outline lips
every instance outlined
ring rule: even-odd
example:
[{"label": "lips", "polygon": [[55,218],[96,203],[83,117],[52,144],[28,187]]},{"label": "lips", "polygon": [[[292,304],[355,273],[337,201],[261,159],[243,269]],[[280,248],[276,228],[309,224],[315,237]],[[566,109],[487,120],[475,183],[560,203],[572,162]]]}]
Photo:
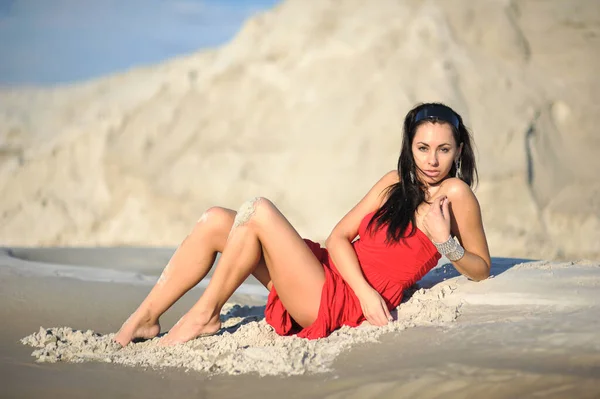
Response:
[{"label": "lips", "polygon": [[437,177],[440,173],[440,171],[434,170],[424,170],[423,173],[429,177]]}]

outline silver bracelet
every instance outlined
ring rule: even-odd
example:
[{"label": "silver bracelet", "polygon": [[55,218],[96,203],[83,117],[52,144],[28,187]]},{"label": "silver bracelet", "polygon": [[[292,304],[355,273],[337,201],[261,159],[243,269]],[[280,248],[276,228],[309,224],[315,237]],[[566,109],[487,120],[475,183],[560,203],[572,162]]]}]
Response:
[{"label": "silver bracelet", "polygon": [[436,247],[439,253],[447,257],[451,261],[458,261],[463,257],[465,252],[463,247],[451,236],[446,241],[442,243],[438,243],[434,242],[433,243]]}]

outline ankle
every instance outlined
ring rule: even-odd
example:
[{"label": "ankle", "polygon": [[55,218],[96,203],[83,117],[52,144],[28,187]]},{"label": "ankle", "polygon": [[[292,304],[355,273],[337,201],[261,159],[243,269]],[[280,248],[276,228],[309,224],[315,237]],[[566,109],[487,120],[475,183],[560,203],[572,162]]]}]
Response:
[{"label": "ankle", "polygon": [[195,322],[203,324],[209,324],[220,323],[220,308],[200,308],[198,309],[191,309],[190,314],[193,318]]},{"label": "ankle", "polygon": [[158,323],[159,315],[158,315],[147,308],[138,308],[135,312],[133,318],[135,318],[138,324],[153,325]]}]

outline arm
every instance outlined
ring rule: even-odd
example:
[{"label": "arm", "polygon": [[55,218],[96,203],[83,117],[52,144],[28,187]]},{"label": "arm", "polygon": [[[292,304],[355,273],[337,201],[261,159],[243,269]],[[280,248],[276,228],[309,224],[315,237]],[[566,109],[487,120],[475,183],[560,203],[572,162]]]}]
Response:
[{"label": "arm", "polygon": [[370,286],[364,277],[356,254],[351,243],[356,238],[360,223],[365,215],[378,209],[384,201],[385,188],[398,182],[398,171],[391,171],[381,178],[358,204],[346,214],[334,228],[326,241],[326,246],[332,259],[341,275],[355,293],[361,303],[363,313],[369,322],[376,325],[385,325],[391,317],[385,303],[378,293]]},{"label": "arm", "polygon": [[[491,260],[482,221],[480,206],[474,194],[468,185],[458,179],[449,179],[446,183],[445,196],[448,200],[444,200],[444,194],[433,201],[431,211],[426,218],[427,227],[434,242],[444,242],[451,234],[456,236],[465,250],[464,256],[456,261],[452,262],[453,266],[462,274],[477,282],[488,278],[490,274]],[[435,217],[438,210],[440,214],[444,220]]]}]

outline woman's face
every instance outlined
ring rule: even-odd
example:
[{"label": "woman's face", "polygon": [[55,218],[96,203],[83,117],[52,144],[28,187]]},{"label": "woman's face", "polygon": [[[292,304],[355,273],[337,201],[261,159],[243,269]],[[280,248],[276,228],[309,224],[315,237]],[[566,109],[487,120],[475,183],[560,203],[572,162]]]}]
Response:
[{"label": "woman's face", "polygon": [[458,147],[453,135],[451,126],[447,123],[437,123],[427,122],[418,127],[415,134],[412,145],[412,151],[417,170],[418,178],[427,185],[434,185],[442,181],[449,173],[455,160],[459,158],[462,145]]}]

